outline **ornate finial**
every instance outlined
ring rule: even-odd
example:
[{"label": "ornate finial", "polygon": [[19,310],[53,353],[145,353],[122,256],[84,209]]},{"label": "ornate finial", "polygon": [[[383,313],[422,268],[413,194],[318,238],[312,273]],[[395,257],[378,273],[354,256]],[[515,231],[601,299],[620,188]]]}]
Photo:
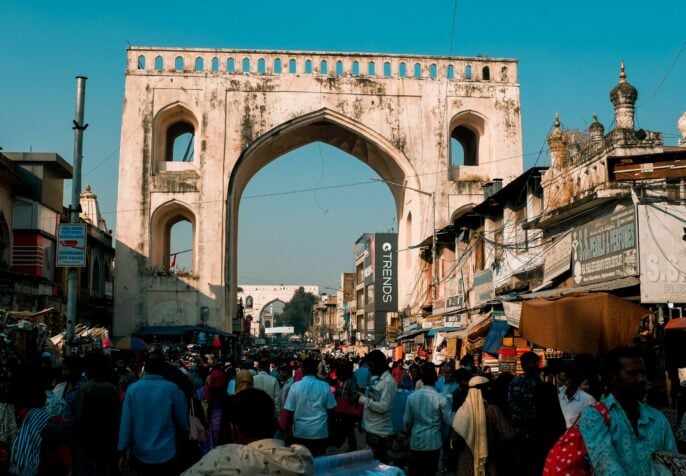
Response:
[{"label": "ornate finial", "polygon": [[89,186],[88,184],[85,191],[88,193],[91,193],[92,191],[90,184]]},{"label": "ornate finial", "polygon": [[595,113],[593,116],[593,123],[597,123],[598,121],[597,116]]},{"label": "ornate finial", "polygon": [[555,121],[554,126],[555,128],[559,128],[560,127],[559,114],[560,113],[556,112],[555,117]]},{"label": "ornate finial", "polygon": [[626,83],[626,78],[625,67],[623,59],[622,58],[620,65],[620,83]]}]

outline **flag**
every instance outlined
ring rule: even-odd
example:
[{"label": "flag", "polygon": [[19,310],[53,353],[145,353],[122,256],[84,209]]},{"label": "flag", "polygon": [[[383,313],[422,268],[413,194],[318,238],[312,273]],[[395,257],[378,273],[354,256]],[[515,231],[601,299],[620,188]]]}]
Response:
[{"label": "flag", "polygon": [[174,268],[176,263],[177,255],[172,253],[171,258],[170,268]]}]

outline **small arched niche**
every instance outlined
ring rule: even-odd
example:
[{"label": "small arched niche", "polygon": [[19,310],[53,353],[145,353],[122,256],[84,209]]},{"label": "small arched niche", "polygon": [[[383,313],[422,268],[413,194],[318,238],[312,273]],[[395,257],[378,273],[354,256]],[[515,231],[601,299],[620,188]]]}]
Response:
[{"label": "small arched niche", "polygon": [[194,114],[184,105],[178,103],[160,111],[157,116],[154,123],[154,150],[156,171],[163,171],[186,170],[194,167],[190,164],[194,161],[197,148],[196,138],[198,129],[198,122]]},{"label": "small arched niche", "polygon": [[[190,269],[183,267],[184,272],[193,273],[195,265],[195,256],[194,249],[196,226],[195,214],[182,202],[172,200],[157,208],[152,216],[150,230],[150,265],[152,270],[176,273],[181,269],[178,264],[178,255],[182,251],[186,256],[190,252]],[[178,250],[172,248],[173,241],[177,241],[173,235],[177,231],[178,225],[186,229],[190,236],[183,239],[191,243],[190,249]]]},{"label": "small arched niche", "polygon": [[476,167],[488,161],[487,152],[488,149],[485,138],[486,130],[486,121],[484,117],[472,111],[466,111],[455,116],[450,123],[449,135],[450,139],[450,180],[457,180],[465,179],[467,177],[460,177],[459,169],[465,167]]}]

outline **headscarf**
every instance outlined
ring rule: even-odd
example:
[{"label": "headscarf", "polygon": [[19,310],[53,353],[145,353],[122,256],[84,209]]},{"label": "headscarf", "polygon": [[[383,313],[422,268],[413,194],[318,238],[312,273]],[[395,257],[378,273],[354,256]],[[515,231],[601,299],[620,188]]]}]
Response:
[{"label": "headscarf", "polygon": [[469,379],[469,390],[465,401],[462,406],[458,409],[452,424],[454,430],[462,436],[473,455],[474,467],[474,476],[485,476],[485,466],[488,456],[486,415],[481,390],[478,386],[490,382],[486,377],[477,376]]},{"label": "headscarf", "polygon": [[236,382],[234,394],[236,394],[243,390],[250,389],[248,388],[253,388],[253,377],[249,370],[239,370],[236,374],[235,380]]}]

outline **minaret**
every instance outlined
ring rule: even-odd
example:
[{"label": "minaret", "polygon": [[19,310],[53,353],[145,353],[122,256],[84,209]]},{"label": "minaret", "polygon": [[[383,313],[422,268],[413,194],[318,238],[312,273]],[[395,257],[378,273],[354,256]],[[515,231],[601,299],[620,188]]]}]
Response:
[{"label": "minaret", "polygon": [[568,152],[567,151],[568,140],[566,134],[563,133],[560,127],[559,113],[556,113],[555,118],[554,127],[548,136],[547,140],[549,147],[551,159],[551,168],[561,168],[566,164]]},{"label": "minaret", "polygon": [[598,120],[596,115],[593,115],[593,121],[589,127],[588,130],[592,143],[598,143],[603,141],[604,137],[604,127]]},{"label": "minaret", "polygon": [[624,63],[622,59],[620,66],[620,82],[610,91],[610,99],[614,106],[615,114],[615,127],[618,129],[634,129],[634,117],[635,105],[638,95],[637,90],[626,81],[626,76]]}]

